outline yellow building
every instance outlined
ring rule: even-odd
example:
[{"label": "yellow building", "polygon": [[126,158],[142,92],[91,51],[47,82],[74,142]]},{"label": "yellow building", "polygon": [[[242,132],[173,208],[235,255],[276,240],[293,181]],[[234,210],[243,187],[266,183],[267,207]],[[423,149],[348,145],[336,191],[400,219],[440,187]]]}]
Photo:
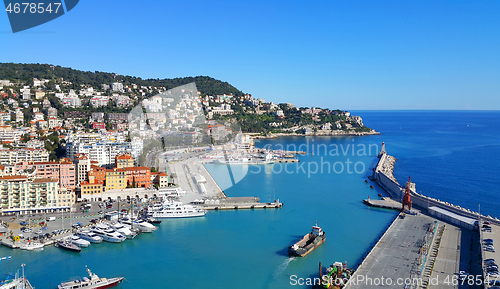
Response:
[{"label": "yellow building", "polygon": [[127,187],[127,178],[126,171],[123,169],[113,168],[115,169],[110,169],[106,170],[106,181],[105,185],[107,190],[119,189],[123,189]]},{"label": "yellow building", "polygon": [[80,194],[81,199],[83,199],[91,201],[96,201],[100,198],[102,197],[103,189],[103,182],[101,181],[94,181],[92,177],[92,180],[81,182],[81,196]]},{"label": "yellow building", "polygon": [[120,155],[117,155],[115,158],[115,167],[119,169],[124,168],[134,167],[134,161],[133,157],[129,154],[124,154]]}]

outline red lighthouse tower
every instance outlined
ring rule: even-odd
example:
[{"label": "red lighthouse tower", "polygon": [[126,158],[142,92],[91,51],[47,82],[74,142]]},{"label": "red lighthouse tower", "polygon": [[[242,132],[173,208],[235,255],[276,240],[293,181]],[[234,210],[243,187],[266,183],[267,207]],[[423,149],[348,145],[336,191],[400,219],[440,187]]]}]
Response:
[{"label": "red lighthouse tower", "polygon": [[412,203],[411,200],[411,188],[410,190],[411,182],[411,176],[410,176],[406,184],[406,187],[403,199],[402,208],[403,213],[404,211],[405,205],[407,205],[409,210],[411,210]]}]

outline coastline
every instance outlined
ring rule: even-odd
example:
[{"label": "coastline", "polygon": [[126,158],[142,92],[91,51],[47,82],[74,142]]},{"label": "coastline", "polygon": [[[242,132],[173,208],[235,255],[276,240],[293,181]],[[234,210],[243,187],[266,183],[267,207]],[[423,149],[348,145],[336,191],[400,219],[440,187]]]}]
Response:
[{"label": "coastline", "polygon": [[314,132],[310,134],[285,133],[271,133],[265,136],[257,134],[251,133],[246,133],[253,139],[274,139],[282,137],[296,137],[319,136],[331,136],[335,137],[354,136],[362,136],[377,135],[381,135],[381,133],[373,130],[369,132],[339,131],[322,131]]}]

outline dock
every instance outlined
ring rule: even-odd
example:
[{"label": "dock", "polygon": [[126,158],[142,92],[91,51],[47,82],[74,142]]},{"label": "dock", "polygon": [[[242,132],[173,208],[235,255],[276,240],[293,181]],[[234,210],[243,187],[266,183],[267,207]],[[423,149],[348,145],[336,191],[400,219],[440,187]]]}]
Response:
[{"label": "dock", "polygon": [[206,210],[226,210],[249,209],[255,209],[280,208],[284,205],[279,200],[272,202],[265,203],[261,203],[259,198],[255,197],[236,197],[234,198],[228,198],[220,200],[208,200],[200,206]]},{"label": "dock", "polygon": [[389,198],[385,197],[379,200],[365,199],[362,201],[369,206],[381,208],[400,210],[402,209],[402,204]]}]

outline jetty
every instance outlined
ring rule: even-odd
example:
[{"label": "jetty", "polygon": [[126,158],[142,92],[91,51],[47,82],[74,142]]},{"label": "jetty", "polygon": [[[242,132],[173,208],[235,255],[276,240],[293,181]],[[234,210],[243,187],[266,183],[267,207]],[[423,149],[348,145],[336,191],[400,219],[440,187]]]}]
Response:
[{"label": "jetty", "polygon": [[[416,192],[414,183],[409,179],[404,188],[398,183],[393,174],[395,158],[388,155],[383,143],[378,162],[370,179],[375,182],[392,196],[381,200],[362,200],[368,206],[402,210],[403,204],[408,205],[410,214],[399,213],[383,234],[363,259],[346,288],[350,289],[361,288],[372,288],[376,286],[387,288],[435,288],[460,288],[453,284],[446,284],[445,280],[458,275],[461,270],[473,276],[483,276],[482,280],[487,280],[481,260],[488,258],[500,258],[500,253],[482,251],[482,238],[491,238],[496,240],[495,236],[500,234],[500,228],[497,224],[500,220],[471,211],[442,201],[427,197]],[[488,223],[492,231],[478,229],[478,219],[479,225]],[[484,288],[479,285],[471,288]]]},{"label": "jetty", "polygon": [[368,199],[364,199],[363,202],[368,205],[374,207],[385,208],[390,209],[401,210],[402,208],[402,204],[389,198],[385,197],[379,200]]},{"label": "jetty", "polygon": [[201,207],[206,210],[227,210],[250,209],[257,209],[280,208],[284,205],[278,200],[272,201],[274,202],[261,203],[259,198],[255,197],[234,197],[218,200],[205,200]]}]

